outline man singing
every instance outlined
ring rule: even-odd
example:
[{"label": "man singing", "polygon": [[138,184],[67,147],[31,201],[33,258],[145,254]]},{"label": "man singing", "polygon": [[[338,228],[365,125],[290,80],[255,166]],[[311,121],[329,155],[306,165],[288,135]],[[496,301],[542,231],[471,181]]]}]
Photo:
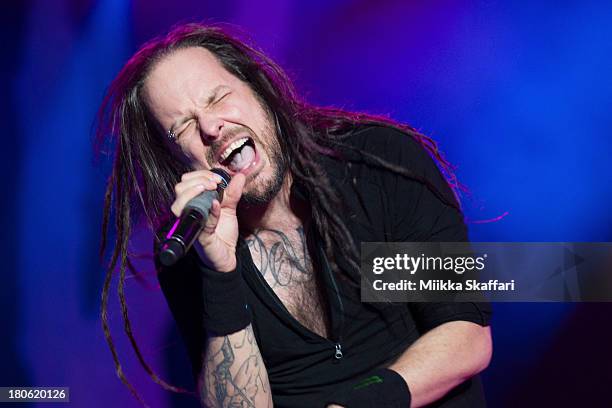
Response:
[{"label": "man singing", "polygon": [[162,237],[189,200],[207,190],[216,190],[221,178],[210,170],[219,167],[232,176],[221,202],[214,200],[207,222],[190,252],[173,267],[157,265],[159,282],[188,350],[203,407],[418,407],[428,405],[448,407],[479,407],[485,405],[478,374],[489,364],[492,350],[487,303],[364,303],[360,301],[359,244],[370,241],[466,241],[468,237],[459,204],[447,179],[455,180],[433,141],[412,129],[384,118],[309,105],[297,96],[284,72],[266,56],[216,27],[188,24],[144,46],[129,61],[112,84],[103,109],[116,141],[116,155],[106,194],[105,225],[114,211],[117,233],[113,261],[121,264],[121,281],[129,264],[127,246],[134,209],[139,210]]}]

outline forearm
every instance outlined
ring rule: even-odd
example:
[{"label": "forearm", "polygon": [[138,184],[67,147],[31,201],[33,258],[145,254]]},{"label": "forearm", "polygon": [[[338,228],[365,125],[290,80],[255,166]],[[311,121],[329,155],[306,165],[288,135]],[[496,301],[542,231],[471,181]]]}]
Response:
[{"label": "forearm", "polygon": [[455,321],[440,325],[425,334],[411,346],[392,364],[388,368],[398,372],[408,384],[412,397],[411,407],[421,407],[439,399],[453,388],[486,368],[490,361],[492,350],[490,328],[480,326],[474,323],[463,321]]},{"label": "forearm", "polygon": [[226,336],[211,337],[208,339],[202,372],[199,379],[199,391],[202,404],[206,407],[235,407],[233,406],[264,408],[273,406],[270,386],[266,369],[251,327],[250,323],[246,328]]}]

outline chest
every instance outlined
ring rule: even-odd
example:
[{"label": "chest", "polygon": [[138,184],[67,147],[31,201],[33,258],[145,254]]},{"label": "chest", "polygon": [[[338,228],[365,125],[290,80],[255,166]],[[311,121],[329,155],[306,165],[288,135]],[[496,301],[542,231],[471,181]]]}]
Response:
[{"label": "chest", "polygon": [[329,338],[329,328],[328,303],[321,284],[317,266],[311,255],[311,249],[308,244],[303,229],[291,230],[292,231],[259,230],[246,240],[253,262],[266,282],[292,317],[309,330],[325,338]]}]

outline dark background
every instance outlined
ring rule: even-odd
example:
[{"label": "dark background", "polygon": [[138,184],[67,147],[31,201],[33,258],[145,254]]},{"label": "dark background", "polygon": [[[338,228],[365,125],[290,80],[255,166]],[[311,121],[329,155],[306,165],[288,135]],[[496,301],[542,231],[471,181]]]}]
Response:
[{"label": "dark background", "polygon": [[[1,122],[3,126],[0,165],[3,174],[2,227],[1,343],[0,386],[69,386],[75,407],[139,406],[118,380],[100,328],[99,307],[103,270],[97,258],[103,189],[109,163],[93,163],[92,126],[95,112],[110,81],[131,54],[145,41],[179,21],[224,21],[241,26],[251,39],[285,67],[310,102],[382,114],[407,122],[438,140],[472,194],[462,197],[473,241],[612,241],[610,154],[611,146],[612,3],[600,1],[563,2],[439,1],[252,1],[34,0],[2,4]],[[612,351],[611,304],[532,304],[495,304],[493,362],[483,376],[490,406],[610,406]],[[139,227],[131,249],[144,255],[136,265],[146,273],[149,285],[127,280],[127,295],[136,338],[153,367],[167,380],[192,388],[187,359],[146,254],[150,247],[150,233]],[[150,381],[137,362],[122,331],[121,316],[113,296],[110,319],[126,373],[152,406],[197,407],[195,400],[169,394]]]}]

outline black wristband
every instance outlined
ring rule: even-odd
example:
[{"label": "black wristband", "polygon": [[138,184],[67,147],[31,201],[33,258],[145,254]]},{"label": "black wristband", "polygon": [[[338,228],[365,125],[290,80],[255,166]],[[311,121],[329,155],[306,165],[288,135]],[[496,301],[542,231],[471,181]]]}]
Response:
[{"label": "black wristband", "polygon": [[411,393],[404,379],[395,371],[385,368],[381,368],[373,371],[357,381],[337,391],[328,399],[327,404],[337,404],[347,408],[373,408],[377,407],[396,408],[409,408],[411,401]]},{"label": "black wristband", "polygon": [[203,274],[202,284],[203,286],[203,323],[204,327],[210,335],[222,336],[230,334],[245,328],[251,321],[251,315],[247,304],[243,278],[239,260],[237,258],[237,265],[235,270],[231,272],[220,272],[212,269],[205,265],[197,255],[200,272]]}]

